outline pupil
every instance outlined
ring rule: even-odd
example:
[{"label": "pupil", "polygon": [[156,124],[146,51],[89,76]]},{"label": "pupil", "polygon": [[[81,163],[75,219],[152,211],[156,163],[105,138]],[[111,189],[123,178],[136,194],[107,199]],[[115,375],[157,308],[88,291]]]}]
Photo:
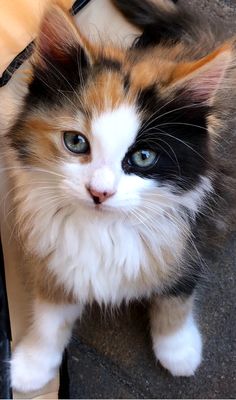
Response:
[{"label": "pupil", "polygon": [[141,157],[143,161],[144,161],[149,158],[149,152],[147,151],[141,151]]},{"label": "pupil", "polygon": [[77,135],[75,136],[74,136],[73,140],[73,144],[76,145],[81,141],[81,138]]}]

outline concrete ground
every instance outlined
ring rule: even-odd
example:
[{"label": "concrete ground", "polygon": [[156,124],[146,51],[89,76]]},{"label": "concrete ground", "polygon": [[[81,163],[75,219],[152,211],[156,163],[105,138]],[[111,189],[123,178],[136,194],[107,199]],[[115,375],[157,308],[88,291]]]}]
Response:
[{"label": "concrete ground", "polygon": [[235,303],[236,289],[236,232],[232,232],[222,248],[218,248],[214,252],[210,251],[208,260],[209,272],[208,280],[199,292],[197,303],[197,312],[204,342],[204,358],[201,366],[195,376],[191,378],[173,378],[156,362],[152,351],[149,330],[146,304],[135,304],[123,310],[112,316],[107,313],[102,313],[95,307],[88,311],[87,315],[76,328],[69,349],[70,398],[199,398],[203,399],[236,398],[236,307]]},{"label": "concrete ground", "polygon": [[[173,378],[156,362],[152,351],[150,338],[146,304],[135,304],[112,315],[93,307],[76,327],[74,334],[68,349],[69,358],[70,398],[201,398],[205,399],[236,398],[236,307],[235,303],[236,293],[236,230],[228,234],[227,238],[214,248],[210,247],[207,255],[209,271],[207,281],[204,286],[200,289],[197,302],[197,314],[204,342],[204,358],[201,366],[195,376],[191,378]],[[196,13],[200,9],[217,23],[225,26],[225,37],[236,31],[236,1],[206,0],[179,0],[179,2],[188,2]]]}]

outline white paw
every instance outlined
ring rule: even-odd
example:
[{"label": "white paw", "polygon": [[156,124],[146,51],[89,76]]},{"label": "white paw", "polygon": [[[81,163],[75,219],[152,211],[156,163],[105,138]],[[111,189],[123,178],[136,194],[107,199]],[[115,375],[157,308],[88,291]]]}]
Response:
[{"label": "white paw", "polygon": [[168,336],[159,336],[153,338],[153,345],[155,354],[157,358],[163,366],[170,371],[173,376],[190,376],[194,374],[198,366],[200,365],[202,356],[202,343],[200,334],[196,325],[192,317],[189,317],[184,326],[176,332]]},{"label": "white paw", "polygon": [[44,351],[39,347],[23,344],[18,345],[13,354],[11,362],[11,384],[14,389],[20,392],[26,392],[38,390],[48,383],[56,374],[58,365],[60,364],[61,358],[59,354],[50,354],[50,351]]}]

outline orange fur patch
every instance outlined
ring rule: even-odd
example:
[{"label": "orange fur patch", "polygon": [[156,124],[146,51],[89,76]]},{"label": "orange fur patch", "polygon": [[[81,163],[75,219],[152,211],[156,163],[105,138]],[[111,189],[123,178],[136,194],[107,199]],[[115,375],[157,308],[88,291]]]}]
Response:
[{"label": "orange fur patch", "polygon": [[152,335],[155,337],[161,335],[168,335],[178,330],[185,320],[187,315],[189,314],[193,306],[193,296],[185,298],[179,297],[157,297],[153,300],[150,312],[151,324]]},{"label": "orange fur patch", "polygon": [[199,70],[205,66],[207,67],[207,65],[216,59],[219,55],[230,52],[230,48],[229,44],[225,44],[225,45],[214,51],[205,57],[195,62],[183,63],[177,66],[178,67],[174,69],[172,76],[171,74],[170,84],[174,83],[179,80],[182,80],[186,78],[191,74],[198,73]]},{"label": "orange fur patch", "polygon": [[126,97],[124,89],[123,78],[119,73],[111,71],[103,72],[94,80],[89,84],[87,89],[83,95],[83,99],[82,101],[85,109],[88,113],[95,114],[100,114],[102,111],[116,108],[123,102],[129,102],[131,101],[130,97]]}]

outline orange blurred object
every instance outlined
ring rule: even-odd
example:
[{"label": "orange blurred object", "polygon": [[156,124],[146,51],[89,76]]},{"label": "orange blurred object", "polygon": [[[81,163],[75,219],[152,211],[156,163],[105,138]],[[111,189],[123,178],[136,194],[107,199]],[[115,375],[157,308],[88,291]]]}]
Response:
[{"label": "orange blurred object", "polygon": [[[56,1],[50,0],[1,0],[0,5],[0,77],[4,71],[15,57],[24,50],[31,41],[36,37],[41,17],[46,7],[51,3]],[[69,10],[74,2],[73,0],[57,0],[57,3],[61,4]]]}]

